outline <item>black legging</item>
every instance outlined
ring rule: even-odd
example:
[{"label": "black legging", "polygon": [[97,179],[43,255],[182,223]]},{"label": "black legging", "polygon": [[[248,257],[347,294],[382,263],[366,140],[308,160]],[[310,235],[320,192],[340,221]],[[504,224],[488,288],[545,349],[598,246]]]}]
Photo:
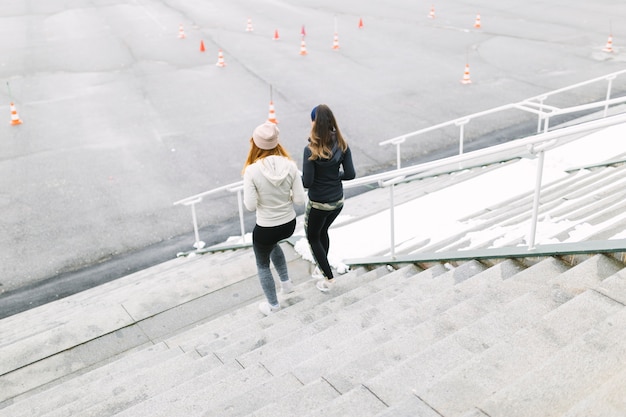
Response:
[{"label": "black legging", "polygon": [[305,231],[315,260],[327,279],[333,279],[334,277],[328,259],[328,255],[330,246],[330,242],[328,232],[329,228],[342,210],[343,205],[331,211],[316,209],[308,205],[305,222]]}]

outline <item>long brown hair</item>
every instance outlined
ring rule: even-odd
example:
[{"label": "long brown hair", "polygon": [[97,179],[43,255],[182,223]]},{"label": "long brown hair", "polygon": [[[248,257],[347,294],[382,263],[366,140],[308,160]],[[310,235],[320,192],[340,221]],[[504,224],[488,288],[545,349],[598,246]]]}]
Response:
[{"label": "long brown hair", "polygon": [[272,149],[267,150],[259,148],[254,142],[252,138],[250,140],[251,146],[245,163],[243,168],[242,173],[243,174],[248,166],[263,158],[274,155],[282,156],[291,159],[291,157],[285,148],[279,143]]},{"label": "long brown hair", "polygon": [[314,112],[315,116],[311,129],[308,146],[312,154],[308,160],[327,159],[332,157],[333,139],[333,131],[338,145],[342,152],[345,152],[348,146],[347,142],[343,137],[338,126],[334,115],[328,106],[324,104],[321,104],[316,107]]}]

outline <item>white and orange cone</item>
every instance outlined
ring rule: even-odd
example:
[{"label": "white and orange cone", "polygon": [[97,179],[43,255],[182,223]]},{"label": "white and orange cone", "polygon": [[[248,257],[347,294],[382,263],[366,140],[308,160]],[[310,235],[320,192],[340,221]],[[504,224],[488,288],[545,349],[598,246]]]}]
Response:
[{"label": "white and orange cone", "polygon": [[269,106],[269,110],[268,121],[274,123],[274,124],[278,124],[278,122],[276,118],[274,106],[273,101],[270,101]]},{"label": "white and orange cone", "polygon": [[299,54],[304,56],[308,54],[306,47],[306,44],[303,36],[301,42],[300,52]]},{"label": "white and orange cone", "polygon": [[20,119],[15,106],[13,102],[10,103],[11,115],[11,125],[18,125],[23,123],[21,119]]},{"label": "white and orange cone", "polygon": [[273,36],[273,40],[278,40],[280,39],[278,29],[276,29]]},{"label": "white and orange cone", "polygon": [[205,52],[206,48],[205,50],[205,46],[203,40],[201,40],[200,43],[200,52]]},{"label": "white and orange cone", "polygon": [[608,38],[607,43],[603,49],[603,51],[608,52],[614,52],[612,45],[612,34],[610,34]]},{"label": "white and orange cone", "polygon": [[247,19],[246,31],[248,32],[252,32],[253,30],[252,22],[250,18]]},{"label": "white and orange cone", "polygon": [[218,54],[218,61],[215,66],[224,67],[226,66],[226,62],[225,64],[223,53],[221,49],[219,49]]},{"label": "white and orange cone", "polygon": [[477,14],[476,18],[475,19],[474,28],[481,28],[481,19],[480,14]]},{"label": "white and orange cone", "polygon": [[181,23],[179,26],[179,33],[178,37],[181,39],[187,38],[186,37],[186,35],[184,31],[183,26]]},{"label": "white and orange cone", "polygon": [[361,29],[364,27],[364,26],[362,18],[359,19],[358,28]]},{"label": "white and orange cone", "polygon": [[471,84],[472,82],[470,78],[469,65],[468,63],[467,65],[466,63],[463,77],[461,81],[462,84]]},{"label": "white and orange cone", "polygon": [[339,45],[338,36],[337,32],[334,33],[332,49],[334,50],[338,50],[340,48]]},{"label": "white and orange cone", "polygon": [[427,16],[431,19],[434,19],[435,17],[435,12],[434,5],[432,5],[430,9],[429,15]]}]

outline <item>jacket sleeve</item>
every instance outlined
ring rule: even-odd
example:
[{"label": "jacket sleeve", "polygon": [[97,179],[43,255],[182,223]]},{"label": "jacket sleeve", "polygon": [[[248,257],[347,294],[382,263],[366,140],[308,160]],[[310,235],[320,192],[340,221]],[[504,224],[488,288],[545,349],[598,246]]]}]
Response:
[{"label": "jacket sleeve", "polygon": [[351,180],[355,178],[356,174],[352,159],[351,151],[348,146],[344,154],[344,158],[342,163],[343,171],[341,177],[342,180]]},{"label": "jacket sleeve", "polygon": [[243,185],[243,199],[244,205],[248,211],[255,211],[257,206],[258,196],[256,187],[253,181],[249,166],[244,172]]},{"label": "jacket sleeve", "polygon": [[309,160],[311,152],[307,145],[304,150],[302,166],[303,167],[302,172],[302,180],[304,188],[310,188],[313,183],[315,171],[315,165],[313,161]]},{"label": "jacket sleeve", "polygon": [[306,196],[303,185],[303,181],[295,163],[294,164],[293,169],[294,175],[294,179],[292,185],[292,200],[294,204],[303,205],[306,201]]}]

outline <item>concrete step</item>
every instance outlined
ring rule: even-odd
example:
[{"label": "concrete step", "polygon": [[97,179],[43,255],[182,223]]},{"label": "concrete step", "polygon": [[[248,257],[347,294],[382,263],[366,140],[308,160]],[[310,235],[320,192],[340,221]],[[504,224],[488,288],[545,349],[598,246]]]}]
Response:
[{"label": "concrete step", "polygon": [[622,344],[626,337],[626,307],[607,298],[615,306],[617,311],[553,355],[541,366],[533,370],[503,389],[497,392],[480,404],[480,409],[489,415],[495,417],[511,417],[536,415],[559,416],[566,412],[572,403],[589,394],[598,386],[613,376],[626,365],[626,347]]},{"label": "concrete step", "polygon": [[[514,322],[522,326],[528,323],[518,317],[530,316],[531,323],[537,317],[532,315],[550,311],[561,304],[545,297],[538,297],[533,294],[527,295],[528,287],[524,286],[527,291],[522,290],[517,298],[501,307],[503,313],[488,315],[478,307],[465,303],[462,309],[454,309],[439,316],[424,325],[419,325],[392,342],[364,355],[325,378],[341,391],[345,392],[358,384],[364,384],[372,389],[387,405],[393,405],[414,390],[420,390],[435,382],[447,373],[493,345],[493,331],[485,334],[490,338],[485,341],[481,340],[482,333],[478,331],[490,327],[507,332],[496,337],[502,339],[519,329],[511,326],[506,321],[496,326],[493,322],[495,318],[507,317],[506,312],[510,310],[515,318]],[[555,277],[568,269],[562,264],[549,257],[544,261],[525,269],[502,283],[512,285],[528,284],[538,280],[545,282],[549,277]],[[397,381],[398,384],[390,385],[387,381]]]},{"label": "concrete step", "polygon": [[[479,398],[484,398],[501,384],[505,384],[520,375],[515,372],[525,372],[535,364],[539,364],[538,359],[553,351],[555,346],[560,347],[567,343],[577,330],[586,331],[600,320],[619,310],[618,303],[587,289],[621,269],[611,259],[603,256],[596,256],[580,264],[550,281],[543,295],[565,303],[546,316],[529,331],[522,330],[511,339],[491,348],[475,358],[441,378],[435,383],[422,391],[418,390],[420,397],[437,409],[451,415],[458,415],[474,404]],[[512,358],[507,355],[507,351],[515,352],[526,346],[529,350],[522,352],[522,356]],[[537,345],[528,346],[523,337],[534,339]],[[562,334],[561,328],[568,328],[568,334]],[[518,360],[519,366],[514,365]]]},{"label": "concrete step", "polygon": [[[160,396],[144,406],[140,405],[133,407],[133,412],[142,413],[146,411],[141,407],[155,407],[159,409],[159,414],[150,414],[153,415],[170,415],[175,412],[172,405],[168,399],[187,395],[193,391],[190,397],[184,401],[191,406],[193,402],[197,401],[196,408],[206,408],[206,400],[204,396],[200,394],[196,394],[196,391],[211,391],[219,388],[205,382],[201,384],[190,380],[189,382],[160,395]],[[271,389],[258,387],[254,384],[250,384],[247,389],[262,393],[260,395],[265,398],[268,396],[265,390]],[[300,323],[300,327],[309,329],[315,333],[315,322],[307,325]],[[269,317],[261,318],[261,313],[255,313],[255,322],[275,317],[275,314]],[[227,408],[237,407],[238,397],[229,398],[234,404],[223,406]],[[215,401],[215,407],[219,407],[224,402],[229,400],[228,397],[222,397],[219,401]],[[236,356],[227,348],[220,352],[226,356]],[[309,290],[328,298],[328,295],[319,293],[320,292],[311,285]],[[241,372],[246,372],[248,369],[258,367],[259,365],[252,363]],[[322,311],[328,311],[326,306],[322,304],[318,307]],[[291,306],[282,310],[287,314],[292,307]],[[262,343],[256,345],[256,349],[266,346]],[[239,364],[243,363],[238,357],[234,362]],[[261,385],[268,381],[264,379],[258,383]],[[247,396],[248,399],[254,398],[252,393]],[[239,341],[234,339],[235,346],[238,346]],[[246,346],[245,352],[249,346],[244,341],[243,345]],[[282,379],[276,382],[276,384],[282,384]],[[156,407],[155,403],[162,403],[163,403]],[[268,371],[267,375],[274,375]],[[267,367],[261,368],[267,371]],[[255,345],[251,346],[254,351]],[[218,356],[212,354],[211,352],[211,356]],[[221,359],[226,361],[229,359]],[[338,280],[344,277],[339,277]]]},{"label": "concrete step", "polygon": [[[95,367],[91,369],[86,369],[81,373],[72,374],[71,377],[67,377],[39,387],[24,394],[13,397],[5,407],[0,409],[0,416],[27,417],[45,415],[60,407],[81,399],[84,394],[83,389],[87,387],[84,381],[88,380],[112,377],[128,372],[133,372],[151,364],[158,363],[172,357],[180,355],[180,352],[169,349],[165,343],[160,343],[155,345],[136,350],[121,357],[113,357],[109,359],[109,364],[105,367]],[[22,382],[15,381],[16,386]]]},{"label": "concrete step", "polygon": [[[283,404],[288,403],[292,404],[289,410],[292,414],[288,415],[298,415],[315,416],[324,414],[339,415],[347,410],[351,410],[358,415],[374,415],[379,411],[378,407],[382,405],[386,406],[386,402],[381,400],[379,396],[371,390],[368,383],[362,383],[346,384],[342,386],[341,381],[333,378],[332,372],[330,375],[326,374],[317,378],[329,383],[336,389],[344,394],[336,399],[330,404],[307,414],[303,414],[306,410],[295,408],[301,401],[304,394],[305,390],[301,389],[295,392],[287,399],[283,399]],[[461,305],[453,307],[444,312],[436,312],[437,317],[450,312],[450,317],[445,324],[449,326],[452,322],[451,318],[459,318],[468,316],[467,305],[472,303],[461,303]],[[491,278],[495,281],[498,274],[492,272],[492,268],[474,276],[458,285],[466,284],[467,288],[474,287],[469,282],[475,280],[474,284],[480,281],[479,277],[483,277],[488,281],[489,274],[493,274]],[[275,404],[271,404],[253,414],[256,416],[269,415],[274,407],[281,407],[281,405]],[[401,337],[390,339],[389,344],[396,345],[401,342]],[[385,366],[380,366],[379,371],[383,371],[391,366],[395,363],[390,363]],[[364,366],[372,367],[373,363],[371,361],[363,362]],[[298,367],[294,367],[291,371],[298,375]],[[420,346],[420,343],[411,343],[414,351],[416,346]],[[475,298],[475,304],[481,304],[481,299]],[[524,311],[527,313],[528,304],[526,302]],[[413,333],[417,327],[415,322],[412,329]],[[514,323],[520,321],[516,318],[510,321]],[[368,351],[369,346],[365,345],[364,351]],[[475,328],[473,332],[467,334],[478,333]],[[400,358],[396,358],[396,364],[401,360]],[[384,325],[393,325],[393,322]],[[389,385],[388,380],[384,384]],[[467,321],[472,322],[471,318]],[[457,291],[463,291],[458,288]],[[297,378],[302,381],[301,377]],[[461,329],[465,328],[461,325]],[[496,338],[493,343],[498,339]]]},{"label": "concrete step", "polygon": [[[278,337],[312,322],[319,318],[310,313],[312,308],[327,301],[328,297],[320,293],[311,291],[314,287],[314,279],[309,279],[295,286],[294,294],[280,295],[279,299],[283,308],[277,313],[267,317],[263,316],[258,309],[258,302],[245,307],[246,313],[213,321],[187,334],[176,335],[168,341],[178,345],[183,351],[196,350],[203,354],[214,354],[217,350],[226,348],[235,343],[242,345],[249,341],[250,347],[259,344],[259,340]],[[388,272],[384,267],[368,272],[361,268],[336,278],[344,284],[339,287],[336,295],[340,297],[351,288],[370,281]],[[334,306],[335,311],[340,306]]]},{"label": "concrete step", "polygon": [[[64,305],[75,305],[58,316],[58,306],[53,303],[40,307],[37,314],[23,314],[5,319],[13,325],[26,329],[43,320],[49,324],[39,327],[39,332],[26,331],[8,336],[0,350],[2,356],[8,358],[0,363],[0,403],[42,385],[106,361],[110,357],[153,343],[168,335],[258,298],[261,292],[256,275],[256,267],[250,255],[251,250],[245,250],[224,265],[214,261],[210,255],[187,263],[176,262],[183,267],[179,270],[158,266],[154,275],[144,277],[144,282],[112,284],[105,288],[101,299],[94,296],[98,289],[91,290],[92,295],[76,294],[78,300],[63,301]],[[293,273],[301,276],[310,264],[297,257],[290,246],[286,245],[285,249]],[[123,300],[112,295],[123,293]],[[242,279],[241,273],[253,275]],[[47,308],[51,310],[48,315],[42,314]],[[193,271],[186,267],[194,263]]]},{"label": "concrete step", "polygon": [[624,394],[624,387],[626,387],[626,367],[622,367],[615,375],[609,378],[603,378],[596,390],[582,399],[574,406],[561,415],[564,417],[621,417],[626,415],[626,397]]}]

